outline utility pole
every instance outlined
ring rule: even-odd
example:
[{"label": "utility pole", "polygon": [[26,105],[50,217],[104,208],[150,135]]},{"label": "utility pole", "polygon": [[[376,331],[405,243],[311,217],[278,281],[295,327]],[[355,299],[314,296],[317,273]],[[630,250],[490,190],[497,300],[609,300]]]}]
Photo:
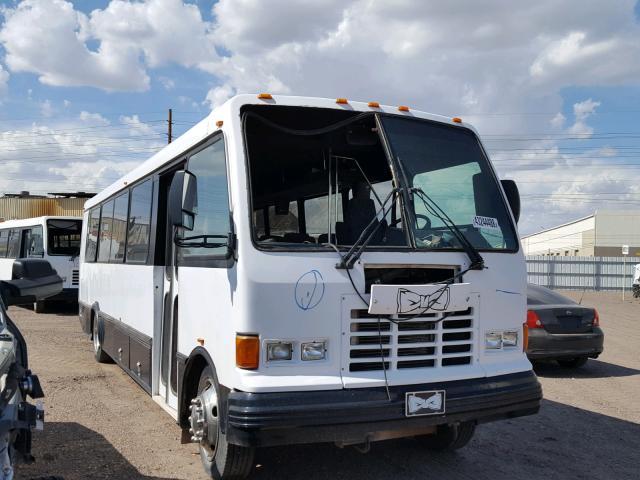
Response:
[{"label": "utility pole", "polygon": [[168,138],[168,143],[171,143],[172,141],[172,123],[173,125],[172,118],[172,109],[169,109],[168,112],[168,134],[167,132]]}]

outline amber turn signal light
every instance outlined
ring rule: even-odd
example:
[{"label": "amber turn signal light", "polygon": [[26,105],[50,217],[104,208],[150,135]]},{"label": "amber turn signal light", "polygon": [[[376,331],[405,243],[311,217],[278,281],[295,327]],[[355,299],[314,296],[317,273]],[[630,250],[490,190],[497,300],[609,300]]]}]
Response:
[{"label": "amber turn signal light", "polygon": [[246,335],[236,334],[236,365],[238,368],[254,370],[258,368],[259,364],[260,344],[258,335]]}]

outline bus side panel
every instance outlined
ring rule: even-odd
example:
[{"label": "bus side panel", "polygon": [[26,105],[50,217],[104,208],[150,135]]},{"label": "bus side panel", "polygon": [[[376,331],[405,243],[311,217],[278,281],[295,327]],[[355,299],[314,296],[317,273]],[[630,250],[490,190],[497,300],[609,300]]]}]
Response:
[{"label": "bus side panel", "polygon": [[213,360],[221,384],[231,386],[235,371],[235,343],[236,325],[234,321],[233,304],[238,303],[237,290],[237,270],[235,266],[229,269],[216,268],[179,267],[179,319],[178,352],[188,357],[198,343],[198,338],[204,339],[204,346]]}]

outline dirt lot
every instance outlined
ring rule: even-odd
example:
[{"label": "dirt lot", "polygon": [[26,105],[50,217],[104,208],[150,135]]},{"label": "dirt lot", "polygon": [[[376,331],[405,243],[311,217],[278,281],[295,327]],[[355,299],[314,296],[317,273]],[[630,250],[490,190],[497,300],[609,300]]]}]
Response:
[{"label": "dirt lot", "polygon": [[[351,448],[341,450],[331,445],[322,445],[264,449],[258,453],[254,478],[357,479],[505,479],[561,478],[566,479],[640,479],[640,302],[627,300],[623,305],[618,295],[586,293],[583,303],[597,306],[606,335],[605,352],[598,360],[591,360],[582,370],[570,372],[552,364],[536,368],[544,388],[545,399],[540,415],[481,426],[471,444],[457,453],[432,453],[422,450],[414,440],[397,440],[374,444],[370,453],[364,455]],[[44,432],[35,433],[34,444],[35,464],[18,468],[19,478],[59,474],[67,480],[82,478],[155,479],[204,479],[195,446],[179,444],[180,433],[173,420],[115,365],[99,365],[94,362],[89,341],[81,334],[76,314],[62,312],[37,315],[28,310],[12,308],[10,313],[27,338],[32,369],[40,376],[46,395],[47,421]]]}]

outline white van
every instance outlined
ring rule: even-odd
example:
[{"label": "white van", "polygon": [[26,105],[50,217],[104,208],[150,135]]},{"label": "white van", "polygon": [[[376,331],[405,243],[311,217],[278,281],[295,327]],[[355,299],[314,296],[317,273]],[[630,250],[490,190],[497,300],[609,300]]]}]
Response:
[{"label": "white van", "polygon": [[[47,298],[46,302],[57,301],[76,302],[78,297],[80,238],[83,220],[79,217],[65,216],[43,216],[25,219],[0,222],[0,280],[11,280],[13,263],[16,258],[43,258],[49,262],[63,280],[63,288],[62,292],[52,297]],[[35,312],[42,312],[47,307],[44,300],[34,303]]]},{"label": "white van", "polygon": [[513,181],[499,181],[475,130],[461,121],[398,107],[331,99],[259,95],[236,95],[171,144],[86,203],[81,257],[80,318],[83,330],[92,337],[97,361],[114,360],[179,422],[186,441],[198,442],[204,467],[213,478],[242,478],[251,472],[255,447],[332,441],[340,446],[417,435],[427,448],[459,448],[469,441],[479,423],[537,413],[542,391],[526,355],[526,268],[516,229],[520,199]]}]

